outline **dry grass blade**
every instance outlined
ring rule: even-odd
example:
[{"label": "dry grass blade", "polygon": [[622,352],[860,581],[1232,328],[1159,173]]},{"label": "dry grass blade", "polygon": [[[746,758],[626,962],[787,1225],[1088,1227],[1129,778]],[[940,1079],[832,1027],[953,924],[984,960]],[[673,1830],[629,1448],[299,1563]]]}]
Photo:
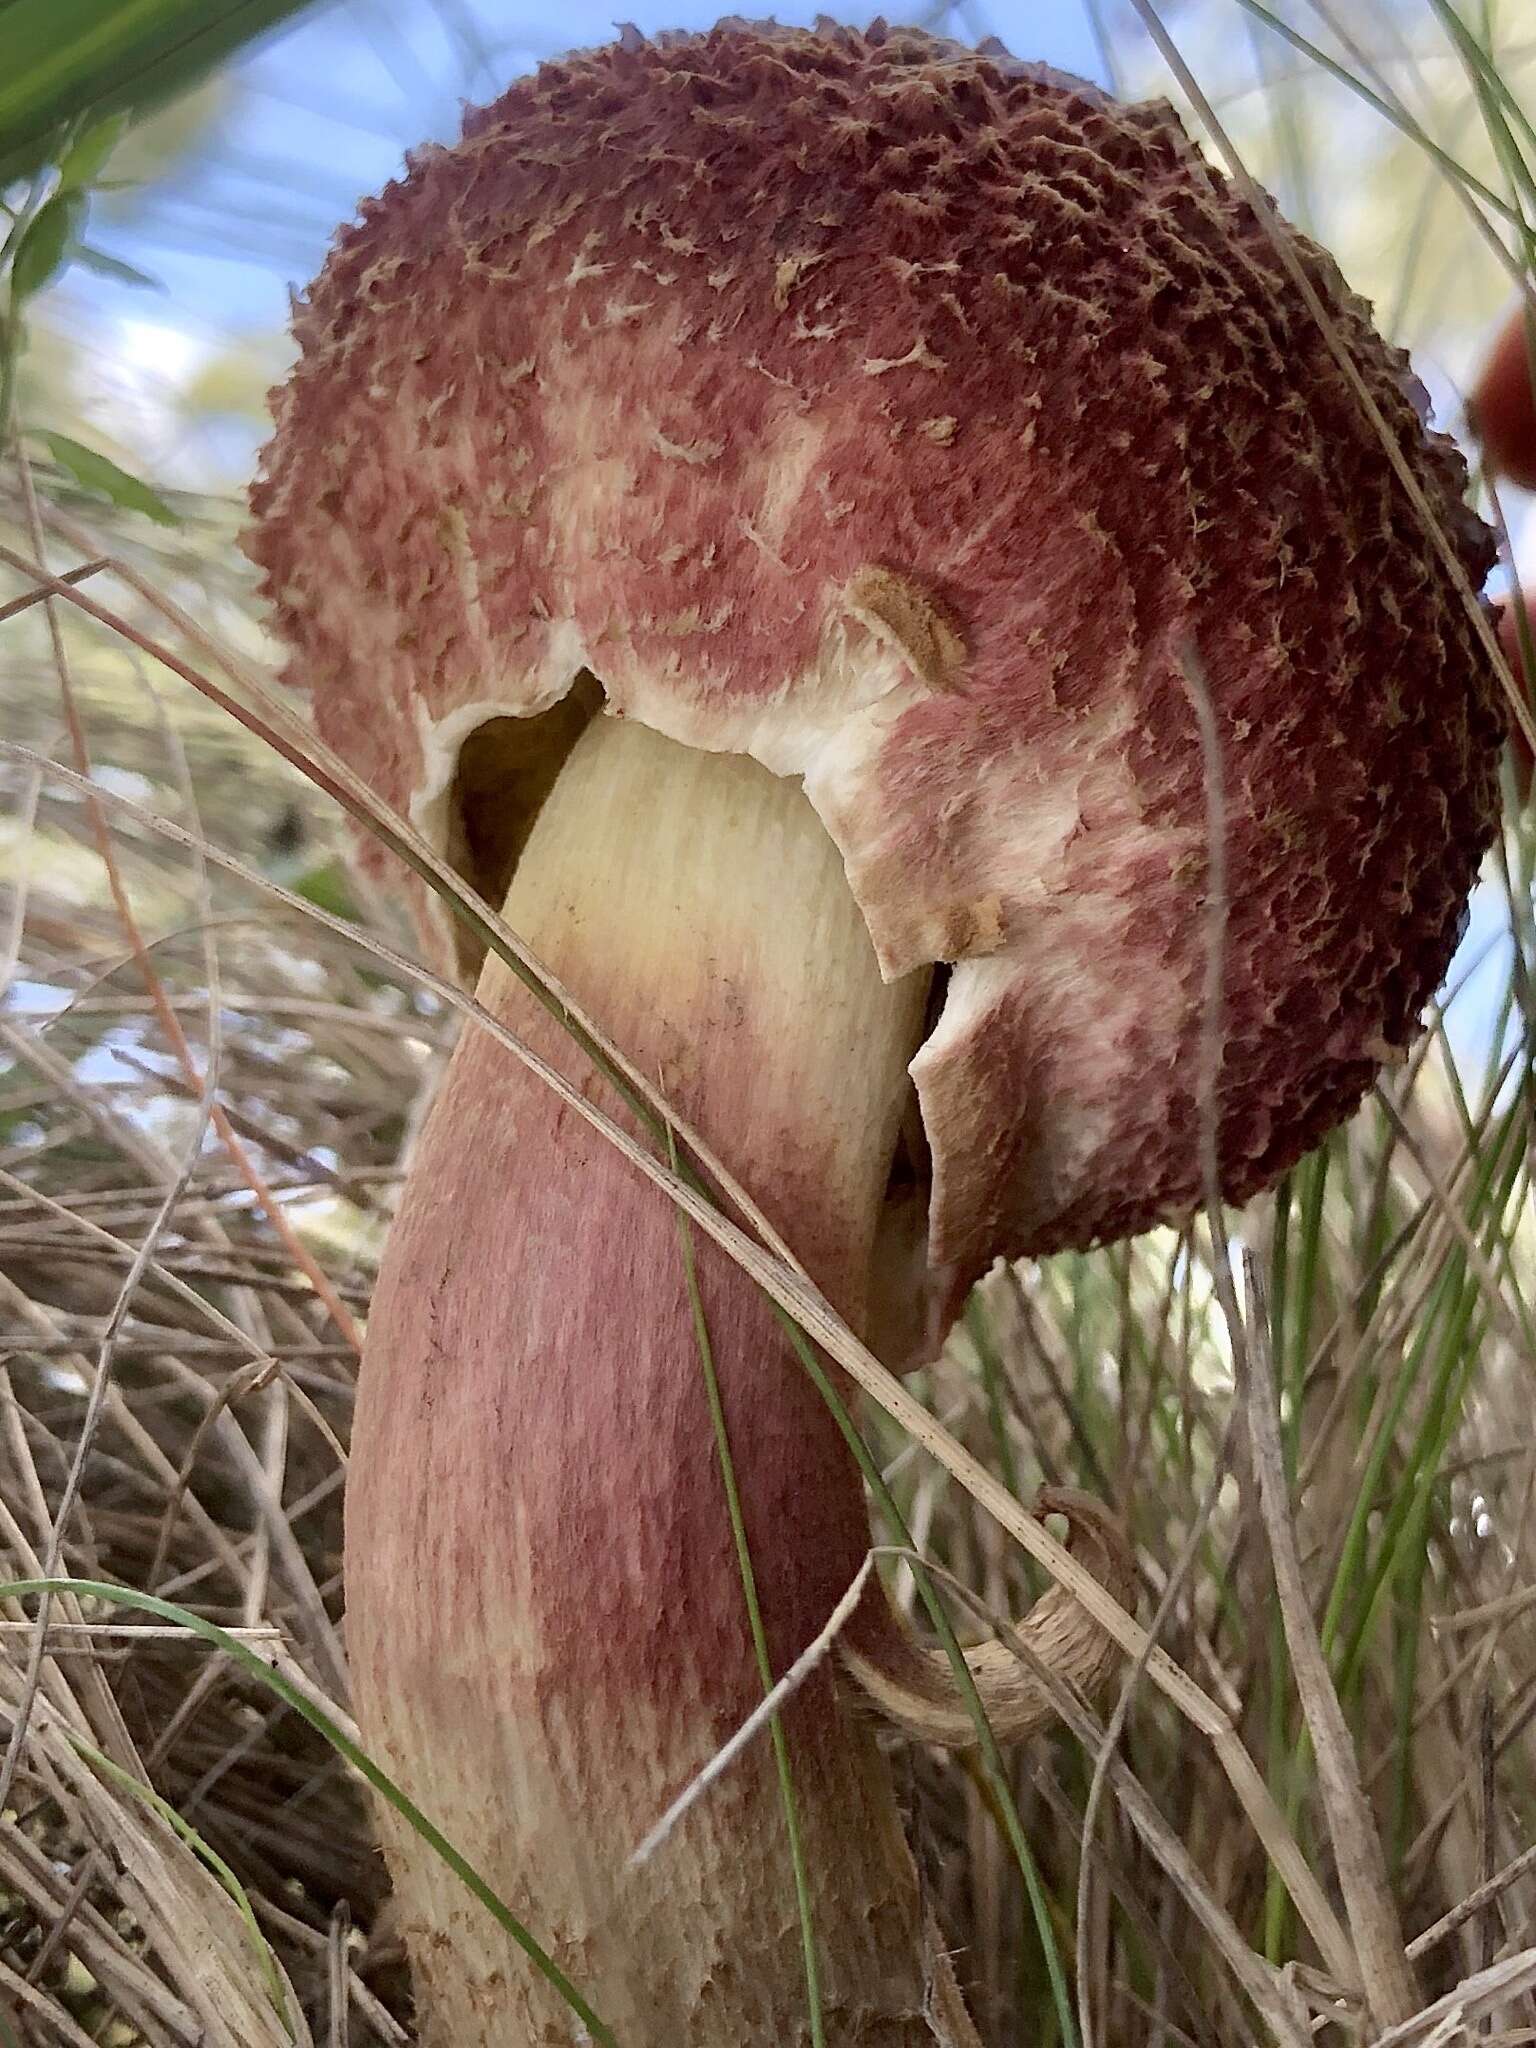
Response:
[{"label": "dry grass blade", "polygon": [[773,1718],[828,1657],[863,1596],[874,1561],[873,1551],[829,1616],[824,1626],[771,1687],[758,1707],[716,1751],[702,1771],[685,1786],[632,1852],[630,1864],[639,1865],[654,1855],[693,1806],[711,1789],[739,1754],[765,1730]]},{"label": "dry grass blade", "polygon": [[[167,1000],[121,880],[100,806],[93,791],[85,798],[97,847],[120,924],[155,1010],[191,1088],[198,1085],[191,1049],[174,1008]],[[244,1177],[298,1266],[304,1271],[347,1341],[360,1352],[361,1338],[356,1324],[331,1288],[326,1274],[294,1233],[223,1108],[209,1098],[213,1123],[237,1170]],[[57,616],[56,600],[60,590],[74,588],[42,569],[36,585],[47,623],[66,724],[77,771],[89,779],[90,760],[74,697],[69,662]],[[31,470],[24,448],[18,443],[15,452],[32,545],[41,563],[44,541]]]},{"label": "dry grass blade", "polygon": [[1536,1844],[1533,1844],[1510,1862],[1504,1869],[1487,1879],[1435,1923],[1408,1944],[1407,1953],[1411,1960],[1426,1954],[1468,1922],[1479,1915],[1511,1887],[1536,1870]]},{"label": "dry grass blade", "polygon": [[1470,2039],[1479,2022],[1503,2004],[1536,1987],[1536,1948],[1529,1947],[1463,1980],[1461,1984],[1410,2019],[1377,2035],[1373,2048],[1451,2048]]},{"label": "dry grass blade", "polygon": [[347,1949],[350,1932],[350,1914],[343,1901],[333,1914],[327,1941],[329,2015],[326,2048],[350,2048],[350,1973],[347,1966]]},{"label": "dry grass blade", "polygon": [[1247,1380],[1246,1416],[1261,1508],[1292,1665],[1319,1771],[1340,1886],[1359,1955],[1363,1986],[1372,2019],[1381,2027],[1406,2020],[1420,2009],[1421,2000],[1406,1953],[1378,1828],[1361,1783],[1356,1754],[1310,1606],[1291,1512],[1278,1424],[1279,1403],[1266,1334],[1267,1305],[1251,1255],[1244,1261],[1250,1314],[1244,1346]]},{"label": "dry grass blade", "polygon": [[[1310,2037],[1303,2009],[1281,1975],[1257,1957],[1130,1767],[1116,1754],[1111,1735],[1084,1701],[1043,1662],[1007,1618],[991,1612],[968,1586],[931,1560],[922,1560],[928,1570],[984,1622],[995,1638],[1013,1653],[1049,1695],[1061,1720],[1088,1754],[1104,1760],[1104,1780],[1196,1919],[1212,1939],[1244,1992],[1283,2048],[1304,2048]],[[911,1558],[916,1554],[890,1548],[886,1554]]]},{"label": "dry grass blade", "polygon": [[[80,1699],[55,1659],[42,1658],[34,1688],[29,1668],[0,1659],[0,1716],[17,1726],[24,1699],[29,1713],[28,1771],[40,1775],[118,1877],[118,1883],[150,1949],[184,1988],[190,2005],[185,2031],[171,2036],[191,2048],[306,2048],[309,2037],[289,1988],[281,1985],[282,2010],[273,2005],[271,1956],[253,1952],[234,1902],[211,1872],[155,1812],[124,1798],[85,1761],[78,1745],[109,1745],[119,1752],[125,1777],[142,1777],[141,1767],[95,1666],[88,1667]],[[26,1540],[12,1524],[7,1547],[30,1568],[37,1563]],[[139,1989],[106,1957],[104,1974],[123,1983],[119,1995]]]}]

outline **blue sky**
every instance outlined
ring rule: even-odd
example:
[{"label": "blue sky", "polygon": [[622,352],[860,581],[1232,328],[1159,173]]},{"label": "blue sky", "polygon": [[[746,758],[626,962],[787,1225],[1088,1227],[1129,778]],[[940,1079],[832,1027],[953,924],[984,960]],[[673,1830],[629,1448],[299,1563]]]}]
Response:
[{"label": "blue sky", "polygon": [[[209,337],[285,325],[288,284],[302,283],[318,269],[332,226],[398,170],[405,147],[427,138],[449,139],[457,132],[462,103],[492,98],[505,82],[547,55],[608,40],[614,32],[614,5],[570,0],[556,14],[482,0],[343,0],[308,11],[251,53],[239,69],[239,87],[197,150],[134,204],[130,219],[100,225],[94,240],[160,279],[168,289],[151,315]],[[998,32],[1018,53],[1093,77],[1101,71],[1088,16],[1080,0],[1008,1],[957,8],[942,18],[943,30],[969,40]],[[662,10],[638,5],[633,16],[643,30],[709,25],[722,9],[711,0],[680,0]],[[146,318],[142,297],[96,280],[89,289],[101,310]],[[826,0],[777,9],[782,21],[811,20]],[[887,12],[932,21],[936,10],[912,5]]]}]

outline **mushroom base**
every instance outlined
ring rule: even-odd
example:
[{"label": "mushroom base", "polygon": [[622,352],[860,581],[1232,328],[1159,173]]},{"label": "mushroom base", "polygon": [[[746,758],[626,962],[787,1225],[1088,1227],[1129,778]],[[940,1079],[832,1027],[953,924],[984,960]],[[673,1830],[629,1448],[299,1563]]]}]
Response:
[{"label": "mushroom base", "polygon": [[[629,1859],[659,1816],[763,1697],[709,1414],[675,1211],[488,1033],[467,1028],[422,1138],[375,1297],[359,1399],[348,1507],[348,1632],[359,1715],[367,1742],[554,1955],[625,2048],[793,2048],[812,2039],[799,1915],[778,1780],[766,1734],[736,1761],[641,1867]],[[846,1315],[862,1322],[876,1227],[924,1008],[921,982],[884,987],[836,853],[799,790],[741,758],[698,755],[606,717],[584,733],[531,833],[508,895],[507,918],[720,1151]],[[784,1712],[820,1972],[827,2042],[839,2048],[921,2048],[975,2040],[925,1926],[888,1769],[869,1723],[829,1662]],[[753,1283],[703,1240],[697,1268],[772,1664],[780,1673],[818,1630],[861,1566],[869,1540],[861,1483],[845,1446]],[[431,2048],[520,2048],[578,2037],[570,2011],[429,1851],[386,1813],[385,1840]],[[481,999],[575,1077],[586,1065],[554,1022],[494,960],[481,978]]]}]

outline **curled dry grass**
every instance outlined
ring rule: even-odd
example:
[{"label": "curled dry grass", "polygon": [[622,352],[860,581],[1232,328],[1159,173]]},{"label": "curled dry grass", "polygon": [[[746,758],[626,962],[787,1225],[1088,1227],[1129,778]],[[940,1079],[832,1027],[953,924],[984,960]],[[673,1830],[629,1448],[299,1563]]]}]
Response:
[{"label": "curled dry grass", "polygon": [[[409,2004],[357,1769],[301,1708],[347,1730],[339,1526],[357,1335],[413,1107],[467,1004],[402,959],[384,906],[352,906],[338,861],[338,805],[367,799],[271,701],[219,509],[168,538],[83,520],[61,482],[11,466],[0,485],[0,661],[6,689],[0,938],[0,1578],[104,1580],[174,1602],[229,1632],[225,1647],[78,1593],[0,1607],[0,2042],[359,2043],[410,2039]],[[1536,2040],[1536,1453],[1529,1171],[1531,851],[1513,828],[1493,865],[1499,947],[1347,1130],[1244,1216],[987,1279],[943,1355],[904,1393],[834,1324],[772,1242],[726,1225],[661,1142],[641,1160],[659,1188],[733,1248],[865,1391],[859,1420],[889,1493],[879,1563],[911,1605],[919,1557],[960,1631],[1000,1627],[1068,1560],[1019,1506],[1040,1482],[1086,1486],[1123,1507],[1139,1554],[1143,1623],[1105,1613],[1127,1653],[1124,1691],[1107,1716],[1062,1697],[1063,1733],[1002,1768],[910,1752],[902,1764],[922,1864],[985,2039],[1114,2044]],[[1481,188],[1430,157],[1519,271],[1529,263],[1530,139],[1473,56],[1462,56],[1495,163]],[[1420,100],[1345,38],[1352,76],[1421,125]],[[1051,1949],[1071,1988],[1053,2000]]]}]

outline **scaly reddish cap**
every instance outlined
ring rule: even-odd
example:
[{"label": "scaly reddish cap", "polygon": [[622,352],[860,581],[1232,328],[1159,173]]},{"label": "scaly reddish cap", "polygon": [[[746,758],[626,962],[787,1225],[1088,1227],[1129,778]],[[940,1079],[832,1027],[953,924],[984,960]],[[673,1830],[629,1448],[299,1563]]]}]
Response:
[{"label": "scaly reddish cap", "polygon": [[[838,847],[887,974],[948,963],[944,1011],[912,1067],[934,1156],[931,1255],[951,1265],[1116,1238],[1198,1202],[1196,1083],[1207,939],[1205,773],[1187,676],[1195,655],[1217,715],[1225,766],[1230,896],[1218,1146],[1228,1195],[1241,1200],[1284,1169],[1356,1103],[1381,1056],[1405,1043],[1446,964],[1493,816],[1500,713],[1464,604],[1262,225],[1194,151],[1166,105],[1118,105],[1084,83],[902,29],[794,31],[727,21],[708,34],[618,44],[542,67],[361,209],[295,317],[300,354],[255,493],[253,553],[325,737],[444,843],[457,749],[480,721],[545,712],[590,668],[614,708],[702,749],[743,751],[804,785]],[[1425,395],[1320,250],[1291,241],[1475,587],[1492,559],[1452,444],[1424,430]]]}]

